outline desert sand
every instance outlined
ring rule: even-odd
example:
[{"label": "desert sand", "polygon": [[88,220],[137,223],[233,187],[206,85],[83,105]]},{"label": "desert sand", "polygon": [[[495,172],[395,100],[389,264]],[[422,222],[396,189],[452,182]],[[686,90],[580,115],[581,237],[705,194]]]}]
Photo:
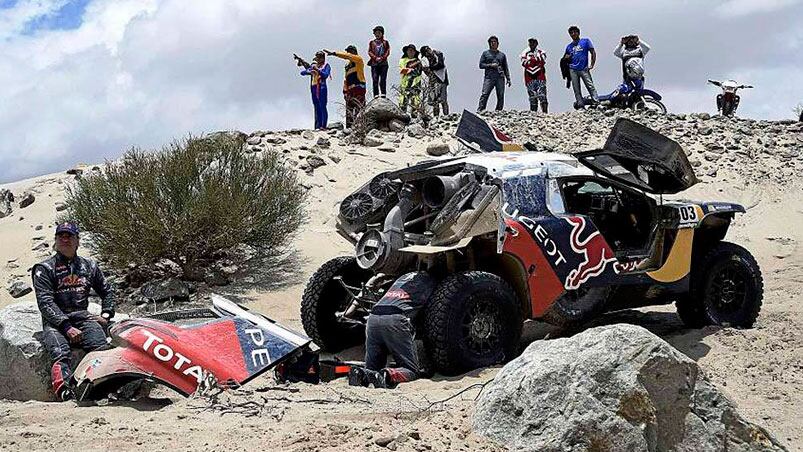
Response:
[{"label": "desert sand", "polygon": [[[302,384],[279,386],[267,374],[248,384],[243,390],[222,395],[215,405],[203,399],[188,399],[160,390],[149,400],[80,408],[75,402],[57,403],[0,401],[0,449],[39,450],[61,448],[143,450],[172,449],[253,450],[259,448],[292,450],[381,449],[380,443],[394,450],[497,450],[497,446],[471,433],[472,402],[484,382],[491,380],[499,368],[489,368],[458,377],[416,381],[391,391],[347,387],[343,380],[317,386]],[[697,362],[713,382],[735,401],[747,419],[765,427],[791,450],[803,450],[803,310],[803,254],[799,248],[803,240],[803,195],[803,131],[793,125],[779,125],[733,120],[721,128],[717,119],[695,119],[685,116],[664,120],[665,133],[678,140],[698,163],[699,184],[679,197],[691,199],[732,201],[744,204],[748,211],[735,219],[726,239],[749,248],[760,264],[765,282],[764,304],[756,326],[751,329],[718,328],[686,329],[675,314],[673,305],[610,313],[592,324],[627,322],[648,328]],[[429,158],[427,144],[452,140],[455,122],[441,122],[430,135],[417,139],[404,133],[383,135],[384,144],[376,148],[350,144],[336,132],[255,132],[256,137],[284,139],[285,144],[261,144],[255,150],[280,149],[298,167],[302,182],[310,190],[308,217],[292,244],[294,259],[283,280],[228,288],[254,309],[300,332],[299,301],[307,278],[324,260],[353,251],[333,228],[339,201],[377,173]],[[0,283],[19,279],[29,281],[28,268],[49,254],[57,203],[63,201],[65,187],[74,177],[60,172],[0,186],[18,195],[28,190],[36,196],[35,203],[0,220]],[[532,140],[562,151],[590,149],[601,144],[614,118],[575,112],[541,117],[527,113],[492,115],[491,120],[518,140]],[[571,334],[536,322],[525,324],[525,342]],[[712,157],[697,133],[701,124],[714,128],[705,142],[742,143]],[[305,172],[308,155],[322,156],[327,164]],[[33,300],[33,293],[15,300],[2,289],[0,307],[22,300]],[[758,135],[775,137],[777,147],[752,143]],[[354,348],[338,356],[359,359],[362,351]],[[536,125],[511,127],[521,117]],[[573,133],[576,124],[590,124],[583,133]],[[326,148],[316,144],[322,136],[332,141]],[[797,148],[791,159],[781,154]]]}]

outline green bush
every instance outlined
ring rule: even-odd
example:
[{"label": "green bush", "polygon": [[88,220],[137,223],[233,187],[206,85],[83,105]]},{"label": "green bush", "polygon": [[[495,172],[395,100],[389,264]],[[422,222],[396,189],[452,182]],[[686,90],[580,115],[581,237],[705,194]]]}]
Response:
[{"label": "green bush", "polygon": [[205,138],[190,138],[167,145],[159,152],[148,153],[132,148],[119,162],[108,162],[102,172],[85,176],[69,189],[66,202],[69,216],[80,224],[82,229],[92,234],[90,248],[103,259],[119,269],[134,264],[147,264],[167,258],[182,266],[186,277],[199,261],[210,259],[219,251],[244,243],[263,251],[269,251],[283,247],[302,221],[305,195],[297,180],[295,171],[283,164],[277,153],[267,151],[260,154],[246,154],[242,137],[219,133]]}]

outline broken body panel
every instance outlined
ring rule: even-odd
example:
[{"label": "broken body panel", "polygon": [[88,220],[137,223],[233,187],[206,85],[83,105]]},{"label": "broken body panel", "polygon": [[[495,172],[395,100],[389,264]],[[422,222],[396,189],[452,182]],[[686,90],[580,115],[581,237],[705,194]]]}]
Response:
[{"label": "broken body panel", "polygon": [[310,339],[281,326],[266,317],[252,312],[222,297],[213,296],[213,306],[211,310],[218,318],[201,323],[183,326],[160,320],[144,318],[127,320],[114,324],[110,330],[113,347],[88,353],[76,368],[73,378],[79,400],[103,396],[134,380],[145,379],[163,384],[186,396],[192,394],[202,385],[217,385],[223,387],[238,387],[287,359],[303,352],[310,343]]}]

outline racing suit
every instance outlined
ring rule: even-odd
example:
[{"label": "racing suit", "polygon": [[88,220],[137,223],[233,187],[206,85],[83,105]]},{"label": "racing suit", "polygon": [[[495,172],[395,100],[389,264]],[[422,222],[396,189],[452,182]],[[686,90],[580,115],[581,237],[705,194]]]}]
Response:
[{"label": "racing suit", "polygon": [[[415,319],[428,300],[435,288],[435,281],[425,271],[407,273],[398,278],[378,303],[373,307],[367,322],[366,335],[366,368],[372,371],[381,371],[386,374],[391,387],[401,382],[411,381],[418,378],[419,367],[415,341]],[[393,355],[397,368],[385,368],[388,354]]]},{"label": "racing suit", "polygon": [[107,344],[105,332],[101,326],[88,311],[88,299],[91,288],[102,298],[102,313],[107,313],[110,319],[114,314],[114,293],[96,262],[76,255],[71,261],[58,252],[54,256],[32,267],[32,276],[38,307],[42,315],[43,331],[43,341],[52,361],[51,377],[54,393],[60,395],[68,386],[72,373],[72,352],[66,333],[72,326],[82,331],[80,347],[86,351],[91,351]]}]

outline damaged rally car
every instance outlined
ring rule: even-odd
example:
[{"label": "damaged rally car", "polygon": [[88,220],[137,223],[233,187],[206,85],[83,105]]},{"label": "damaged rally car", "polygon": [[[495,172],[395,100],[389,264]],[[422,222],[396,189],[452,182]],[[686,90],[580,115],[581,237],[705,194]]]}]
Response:
[{"label": "damaged rally car", "polygon": [[[162,384],[185,396],[195,393],[198,389],[237,388],[270,369],[292,363],[294,367],[301,365],[303,370],[309,369],[311,364],[317,364],[317,353],[310,349],[310,339],[283,327],[271,320],[217,295],[212,295],[212,308],[206,308],[164,313],[145,318],[133,318],[114,323],[110,328],[110,345],[88,353],[76,367],[71,383],[78,401],[99,399],[109,396],[128,398],[135,396],[143,382]],[[190,321],[185,325],[179,325],[183,321]]]},{"label": "damaged rally car", "polygon": [[743,247],[723,241],[734,215],[746,211],[741,205],[721,202],[664,202],[662,195],[679,193],[698,182],[682,148],[674,141],[638,123],[620,117],[602,149],[572,154],[528,152],[492,152],[425,162],[407,168],[378,175],[340,203],[337,230],[357,248],[354,256],[334,257],[313,274],[303,294],[301,313],[304,330],[325,351],[337,351],[364,341],[364,325],[371,308],[398,275],[423,269],[440,281],[417,327],[432,367],[441,373],[452,374],[512,359],[517,353],[524,319],[537,319],[559,326],[579,325],[606,311],[675,302],[679,316],[691,328],[711,324],[750,327],[757,318],[763,294],[762,276],[755,260]]}]

